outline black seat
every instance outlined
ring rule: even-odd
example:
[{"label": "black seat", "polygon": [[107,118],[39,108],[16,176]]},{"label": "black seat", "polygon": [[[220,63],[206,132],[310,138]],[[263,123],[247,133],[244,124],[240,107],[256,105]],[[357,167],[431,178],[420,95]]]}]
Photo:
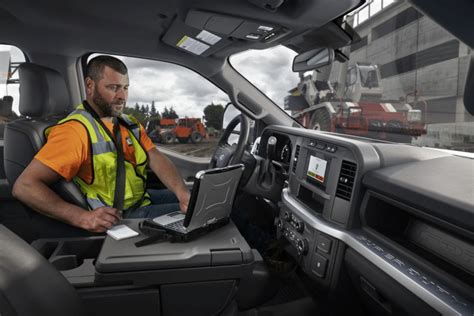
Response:
[{"label": "black seat", "polygon": [[4,125],[12,116],[12,111],[13,97],[7,95],[0,99],[0,139],[3,139],[4,133]]},{"label": "black seat", "polygon": [[[26,63],[19,66],[20,93],[19,111],[23,117],[7,124],[5,128],[4,143],[4,165],[6,176],[11,187],[46,141],[44,134],[46,128],[55,124],[62,118],[66,116],[71,109],[71,103],[66,83],[60,73],[52,69],[31,63]],[[38,238],[47,237],[69,237],[86,235],[84,231],[51,219],[32,210],[29,210],[32,228],[36,230]],[[53,190],[67,201],[87,209],[87,203],[83,195],[74,183],[62,180],[53,185]]]},{"label": "black seat", "polygon": [[79,297],[69,282],[44,258],[30,246],[2,225],[0,225],[0,315],[4,316],[55,315],[85,315]]}]

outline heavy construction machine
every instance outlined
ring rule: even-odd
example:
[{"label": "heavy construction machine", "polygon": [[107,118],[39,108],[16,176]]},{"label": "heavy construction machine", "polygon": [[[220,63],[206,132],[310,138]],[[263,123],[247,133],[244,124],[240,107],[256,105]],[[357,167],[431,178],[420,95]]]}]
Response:
[{"label": "heavy construction machine", "polygon": [[412,138],[426,133],[423,115],[426,111],[426,102],[422,101],[415,92],[411,104],[407,102],[409,95],[402,97],[398,100],[388,100],[383,98],[383,91],[380,73],[378,66],[367,63],[356,63],[348,67],[342,66],[338,69],[343,75],[339,76],[340,80],[332,83],[328,79],[331,69],[315,70],[309,75],[300,74],[300,81],[296,87],[289,91],[290,95],[285,98],[285,110],[292,110],[292,116],[307,128],[376,138],[399,142],[411,142]]},{"label": "heavy construction machine", "polygon": [[206,129],[199,118],[186,118],[172,119],[166,119],[152,120],[147,123],[147,131],[150,137],[153,141],[168,144],[172,144],[178,141],[181,143],[188,143],[189,139],[193,143],[200,143],[207,135]]}]

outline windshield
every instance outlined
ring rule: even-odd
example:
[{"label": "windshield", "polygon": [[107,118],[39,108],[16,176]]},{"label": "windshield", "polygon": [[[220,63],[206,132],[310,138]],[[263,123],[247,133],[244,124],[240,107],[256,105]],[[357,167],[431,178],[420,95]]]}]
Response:
[{"label": "windshield", "polygon": [[464,87],[471,49],[429,18],[425,16],[405,1],[396,2],[379,0],[369,2],[363,7],[346,17],[346,23],[351,24],[362,39],[350,46],[342,48],[342,52],[349,57],[349,61],[344,63],[337,62],[314,71],[299,73],[292,72],[292,62],[297,53],[283,46],[262,50],[250,50],[231,56],[230,61],[233,67],[264,93],[276,104],[307,128],[410,144],[461,151],[474,152],[474,117],[465,111],[463,101]]}]

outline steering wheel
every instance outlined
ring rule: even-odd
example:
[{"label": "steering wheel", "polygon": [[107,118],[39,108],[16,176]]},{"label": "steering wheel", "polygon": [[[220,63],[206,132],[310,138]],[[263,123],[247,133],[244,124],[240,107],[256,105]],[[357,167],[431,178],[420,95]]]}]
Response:
[{"label": "steering wheel", "polygon": [[[241,114],[241,115],[235,117],[228,125],[224,131],[217,145],[217,147],[210,161],[209,168],[219,168],[234,164],[241,162],[249,136],[250,131],[249,120],[245,115]],[[236,146],[228,144],[228,140],[234,129],[240,122],[240,133],[238,142]]]}]

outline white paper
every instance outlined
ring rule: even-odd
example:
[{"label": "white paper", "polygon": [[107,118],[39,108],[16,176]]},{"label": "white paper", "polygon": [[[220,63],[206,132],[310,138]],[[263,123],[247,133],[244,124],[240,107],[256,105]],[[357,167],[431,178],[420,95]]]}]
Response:
[{"label": "white paper", "polygon": [[195,39],[191,38],[187,36],[183,36],[180,41],[176,44],[179,47],[197,55],[200,55],[207,50],[210,46]]},{"label": "white paper", "polygon": [[202,30],[196,37],[201,40],[211,45],[213,45],[217,43],[217,42],[222,38],[212,33],[205,30]]},{"label": "white paper", "polygon": [[107,230],[107,234],[116,240],[120,240],[137,236],[139,235],[139,233],[133,230],[123,223],[122,225],[118,225],[111,228],[112,229]]}]

